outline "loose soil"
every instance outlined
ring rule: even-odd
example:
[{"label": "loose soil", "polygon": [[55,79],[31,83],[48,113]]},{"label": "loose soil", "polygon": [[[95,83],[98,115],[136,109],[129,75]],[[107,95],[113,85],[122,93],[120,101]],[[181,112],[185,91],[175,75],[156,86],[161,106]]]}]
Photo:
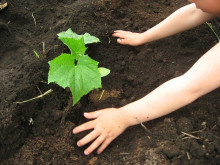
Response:
[{"label": "loose soil", "polygon": [[[150,28],[161,21],[178,8],[188,3],[184,0],[120,0],[116,1],[106,0],[24,0],[16,1],[8,0],[9,7],[0,13],[0,89],[1,93],[0,106],[0,165],[10,164],[29,165],[46,164],[50,165],[79,164],[109,164],[134,164],[138,165],[147,164],[165,164],[182,165],[193,164],[197,165],[220,164],[220,90],[218,89],[200,98],[193,103],[169,115],[143,124],[151,131],[147,133],[140,124],[128,129],[120,136],[100,155],[94,153],[89,156],[83,155],[83,148],[76,147],[76,142],[80,137],[72,134],[72,129],[77,125],[86,121],[81,114],[108,107],[119,107],[142,97],[167,80],[183,74],[208,50],[217,43],[217,39],[206,24],[183,33],[145,45],[136,47],[123,46],[116,43],[116,39],[111,36],[114,30],[119,29],[142,32]],[[71,95],[68,89],[63,89],[54,84],[47,84],[48,67],[48,61],[56,57],[63,52],[68,52],[68,48],[59,41],[56,34],[69,28],[79,34],[89,33],[101,39],[102,43],[89,45],[87,53],[94,59],[100,62],[99,66],[111,69],[111,74],[103,79],[103,88],[98,91],[94,91],[83,97],[79,103],[69,111],[65,111]],[[35,97],[50,89],[54,91],[40,99],[21,104],[15,103]],[[220,19],[214,19],[211,23],[218,34],[220,34]],[[39,60],[35,55],[33,50],[37,51],[40,56]],[[105,91],[102,99],[98,99],[104,89]],[[46,49],[43,52],[43,43]]]}]

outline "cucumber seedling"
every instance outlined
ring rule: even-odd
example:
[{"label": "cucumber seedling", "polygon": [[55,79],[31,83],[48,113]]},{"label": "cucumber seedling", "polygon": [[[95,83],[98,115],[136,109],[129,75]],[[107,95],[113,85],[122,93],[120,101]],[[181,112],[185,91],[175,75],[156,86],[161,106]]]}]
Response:
[{"label": "cucumber seedling", "polygon": [[70,49],[70,53],[63,53],[54,59],[48,62],[50,67],[48,75],[48,84],[53,82],[64,88],[70,88],[72,95],[73,102],[73,106],[79,101],[81,97],[89,93],[91,90],[101,88],[102,86],[101,81],[101,77],[107,76],[110,72],[110,70],[102,67],[100,69],[98,66],[99,62],[94,60],[85,54],[87,49],[86,44],[98,43],[100,41],[97,37],[91,36],[88,32],[83,35],[79,35],[75,33],[70,29],[66,31],[58,34],[58,38]]}]

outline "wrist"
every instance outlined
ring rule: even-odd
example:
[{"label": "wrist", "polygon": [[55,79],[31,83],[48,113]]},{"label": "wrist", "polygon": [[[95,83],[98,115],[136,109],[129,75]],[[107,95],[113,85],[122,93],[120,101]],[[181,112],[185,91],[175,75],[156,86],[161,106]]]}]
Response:
[{"label": "wrist", "polygon": [[142,33],[143,42],[146,43],[148,43],[154,40],[153,38],[152,40],[152,35],[150,29]]},{"label": "wrist", "polygon": [[141,35],[140,36],[138,40],[139,40],[139,45],[143,45],[147,43],[148,43],[148,37],[146,33],[147,32],[143,32],[139,34]]},{"label": "wrist", "polygon": [[132,126],[131,122],[130,124],[128,113],[124,107],[120,107],[122,108],[118,108],[117,111],[118,112],[117,116],[118,116],[120,121],[125,127],[126,128]]},{"label": "wrist", "polygon": [[130,127],[130,126],[138,124],[137,120],[134,118],[136,117],[131,114],[133,113],[130,113],[129,108],[129,104],[124,106],[120,108],[118,108],[118,110],[119,114],[118,114],[120,117],[120,119],[125,126],[126,127]]}]

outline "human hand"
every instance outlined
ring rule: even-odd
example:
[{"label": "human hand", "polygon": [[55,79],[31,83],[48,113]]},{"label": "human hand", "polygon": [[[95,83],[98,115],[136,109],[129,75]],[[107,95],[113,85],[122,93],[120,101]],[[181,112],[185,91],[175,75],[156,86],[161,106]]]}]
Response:
[{"label": "human hand", "polygon": [[144,40],[143,33],[136,33],[128,31],[118,30],[114,31],[114,32],[112,36],[114,37],[118,37],[117,42],[123,45],[127,45],[136,46],[141,45],[145,43]]},{"label": "human hand", "polygon": [[92,143],[84,152],[85,155],[89,155],[92,152],[97,148],[98,148],[97,153],[99,154],[118,136],[128,127],[125,123],[120,112],[121,110],[114,108],[108,108],[110,109],[106,109],[93,112],[89,113],[84,113],[84,116],[88,119],[94,119],[92,120],[87,122],[73,129],[73,133],[75,134],[88,130],[93,129],[90,133],[78,141],[77,144],[80,147],[90,142],[92,142]]}]

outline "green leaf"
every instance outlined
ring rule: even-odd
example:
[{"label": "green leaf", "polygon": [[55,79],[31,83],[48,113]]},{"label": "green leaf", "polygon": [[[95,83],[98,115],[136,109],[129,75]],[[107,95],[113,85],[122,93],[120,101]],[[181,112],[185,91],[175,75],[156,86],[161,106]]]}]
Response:
[{"label": "green leaf", "polygon": [[68,38],[73,38],[77,40],[83,37],[81,36],[83,35],[79,35],[75,33],[71,30],[71,29],[70,27],[67,31],[61,32],[57,34],[59,37]]},{"label": "green leaf", "polygon": [[88,33],[86,33],[83,35],[85,44],[97,43],[101,41],[96,37],[92,36]]},{"label": "green leaf", "polygon": [[83,56],[85,53],[87,48],[85,46],[84,40],[83,38],[79,39],[69,38],[59,37],[60,40],[66,45],[67,45],[70,50],[72,55],[77,59],[81,56]]},{"label": "green leaf", "polygon": [[110,70],[106,68],[102,67],[101,67],[99,68],[98,68],[102,78],[103,77],[104,77],[108,75],[109,73],[110,75]]},{"label": "green leaf", "polygon": [[48,83],[54,82],[64,88],[69,87],[72,93],[73,97],[73,105],[74,105],[79,101],[82,96],[88,94],[91,90],[99,88],[101,88],[101,78],[98,67],[98,62],[94,60],[93,60],[88,56],[86,55],[79,57],[76,67],[74,63],[74,58],[72,55],[68,54],[61,54],[60,56],[49,62],[50,67],[48,79]]},{"label": "green leaf", "polygon": [[92,36],[88,33],[86,33],[83,35],[79,35],[75,33],[71,30],[71,29],[70,27],[67,31],[59,33],[60,34],[56,34],[60,37],[58,38],[62,37],[60,38],[73,38],[77,40],[82,38],[83,36],[84,40],[85,45],[86,44],[97,43],[101,41],[96,37]]},{"label": "green leaf", "polygon": [[52,82],[54,82],[64,88],[69,87],[71,82],[73,78],[72,74],[73,75],[75,74],[75,70],[71,69],[74,68],[75,68],[74,59],[74,58],[72,55],[68,54],[61,54],[61,55],[54,59],[48,62],[50,66],[49,72],[48,75],[48,84]]}]

